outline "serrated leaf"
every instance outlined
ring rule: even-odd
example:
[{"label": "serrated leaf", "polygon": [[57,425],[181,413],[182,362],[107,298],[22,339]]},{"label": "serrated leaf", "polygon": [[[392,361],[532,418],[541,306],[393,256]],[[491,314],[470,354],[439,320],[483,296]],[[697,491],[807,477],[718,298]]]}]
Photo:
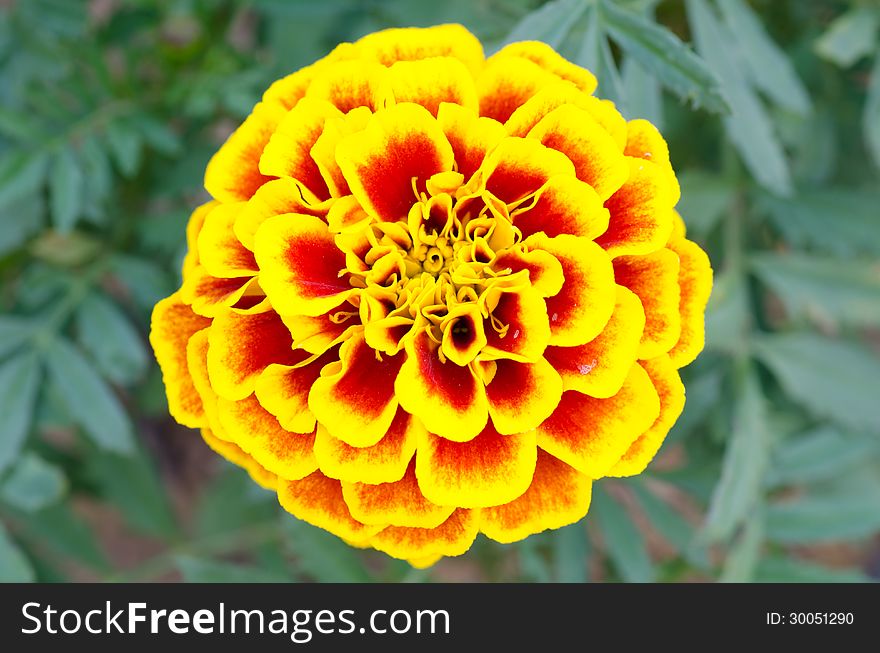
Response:
[{"label": "serrated leaf", "polygon": [[174,288],[165,269],[156,263],[140,258],[119,254],[111,256],[110,265],[110,270],[124,287],[138,306],[144,309],[150,309],[161,299],[171,294]]},{"label": "serrated leaf", "polygon": [[31,352],[25,352],[0,364],[0,419],[0,473],[17,458],[33,421],[35,401],[38,393],[40,377],[40,369],[38,357]]},{"label": "serrated leaf", "polygon": [[33,513],[28,513],[23,520],[23,535],[28,541],[72,559],[93,569],[106,570],[108,566],[92,529],[72,511],[66,502],[62,502]]},{"label": "serrated leaf", "polygon": [[42,509],[58,501],[66,491],[67,482],[61,470],[32,453],[27,453],[19,459],[9,475],[0,485],[0,500],[9,505],[28,513]]},{"label": "serrated leaf", "polygon": [[737,527],[744,522],[760,500],[763,490],[763,481],[769,462],[771,440],[767,422],[766,407],[759,381],[754,371],[746,367],[738,381],[729,439],[724,456],[720,478],[712,496],[702,534],[709,541],[720,541],[729,538]]},{"label": "serrated leaf", "polygon": [[709,563],[705,549],[696,545],[695,538],[695,528],[680,514],[672,507],[659,498],[641,482],[635,482],[633,487],[640,504],[653,527],[685,558],[698,567],[707,568]]},{"label": "serrated leaf", "polygon": [[[40,195],[17,200],[5,206],[0,205],[0,258],[20,248],[43,228],[43,217],[45,209],[45,203]],[[4,192],[0,188],[0,193]]]},{"label": "serrated leaf", "polygon": [[647,120],[662,131],[664,123],[662,90],[657,78],[650,74],[632,57],[627,57],[623,63],[621,73],[621,80],[626,98],[626,118],[631,119],[642,118]]},{"label": "serrated leaf", "polygon": [[719,581],[729,583],[740,583],[752,581],[759,560],[762,547],[764,543],[764,527],[761,511],[757,511],[748,518],[741,532],[728,551],[720,574]]},{"label": "serrated leaf", "polygon": [[[145,114],[140,114],[133,119],[134,125],[140,132],[147,143],[155,150],[163,154],[170,156],[179,155],[183,147],[180,139],[175,132],[166,125],[149,115]],[[254,104],[253,99],[247,108],[246,114]]]},{"label": "serrated leaf", "polygon": [[575,63],[593,72],[597,79],[598,84],[596,94],[615,103],[620,108],[625,107],[627,103],[625,95],[625,89],[608,43],[598,5],[594,5],[588,9],[585,15],[587,24],[581,45],[574,59]]},{"label": "serrated leaf", "polygon": [[793,190],[787,161],[768,114],[744,76],[741,62],[737,58],[735,49],[731,45],[735,40],[704,0],[687,0],[687,13],[698,50],[719,80],[722,92],[730,107],[730,114],[723,118],[730,140],[739,152],[746,166],[759,184],[778,194],[787,196]]},{"label": "serrated leaf", "polygon": [[26,318],[13,315],[0,315],[0,360],[8,354],[17,350],[24,343],[32,337],[34,329],[38,326],[33,320]]},{"label": "serrated leaf", "polygon": [[287,545],[296,557],[298,569],[319,582],[370,582],[371,579],[356,551],[335,536],[286,514],[282,514],[280,518]]},{"label": "serrated leaf", "polygon": [[63,339],[54,339],[45,351],[45,359],[50,377],[60,391],[68,411],[91,439],[101,448],[121,454],[131,454],[134,450],[134,434],[132,425],[123,407],[109,386],[104,382],[91,365],[73,345]]},{"label": "serrated leaf", "polygon": [[[880,240],[876,236],[880,221],[878,217],[877,208],[880,203],[880,193],[866,190],[839,188],[804,191],[792,198],[782,199],[765,194],[758,197],[758,205],[770,218],[789,244],[799,247],[811,246],[815,249],[846,257],[857,253],[880,254]],[[833,216],[833,230],[829,229],[829,216]]]},{"label": "serrated leaf", "polygon": [[612,37],[628,55],[633,57],[663,84],[683,99],[711,111],[722,112],[727,111],[727,104],[719,89],[719,81],[709,66],[669,30],[636,13],[605,0],[599,0],[602,19]]},{"label": "serrated leaf", "polygon": [[850,468],[880,452],[880,443],[876,438],[863,434],[846,433],[833,426],[823,425],[789,437],[779,444],[773,454],[770,472],[767,477],[768,485],[776,487],[788,484],[803,484],[832,479],[843,474]]},{"label": "serrated leaf", "polygon": [[555,581],[563,583],[583,583],[589,581],[588,562],[590,547],[584,523],[579,522],[558,530],[552,534],[553,558],[555,573]]},{"label": "serrated leaf", "polygon": [[760,336],[754,340],[754,350],[761,361],[770,368],[788,395],[815,416],[829,418],[843,425],[859,430],[865,429],[880,433],[880,413],[877,409],[876,395],[880,373],[880,361],[866,349],[854,343],[832,340],[809,332]]},{"label": "serrated leaf", "polygon": [[0,158],[0,207],[5,208],[14,203],[37,192],[42,186],[46,177],[49,159],[42,153],[34,154],[28,151],[13,151]]},{"label": "serrated leaf", "polygon": [[861,583],[870,582],[869,578],[859,570],[853,569],[834,569],[794,558],[778,555],[765,558],[759,562],[755,571],[754,581],[764,583]]},{"label": "serrated leaf", "polygon": [[802,115],[811,112],[811,102],[805,87],[796,73],[787,55],[774,43],[765,30],[760,20],[749,6],[742,0],[724,0],[718,4],[731,33],[735,34],[737,40],[740,45],[739,52],[747,64],[750,77],[757,87],[781,107]]},{"label": "serrated leaf", "polygon": [[869,82],[866,100],[863,112],[863,126],[866,144],[876,166],[880,169],[880,50],[878,50],[874,63]]},{"label": "serrated leaf", "polygon": [[138,171],[140,164],[142,145],[141,135],[131,127],[123,122],[117,120],[108,125],[106,134],[109,147],[116,163],[123,176],[130,178]]},{"label": "serrated leaf", "polygon": [[248,528],[274,520],[277,513],[277,500],[274,495],[261,490],[244,471],[230,465],[216,479],[212,484],[206,487],[200,498],[195,519],[196,532],[203,537],[239,532]]},{"label": "serrated leaf", "polygon": [[4,525],[0,521],[0,583],[27,583],[35,581],[35,575],[29,561],[9,535]]},{"label": "serrated leaf", "polygon": [[527,40],[537,40],[542,41],[556,48],[563,40],[568,32],[584,11],[586,4],[583,0],[551,0],[534,11],[523,17],[511,31],[505,39],[504,44]]},{"label": "serrated leaf", "polygon": [[819,318],[823,323],[869,326],[880,324],[880,267],[873,268],[869,263],[853,260],[843,261],[799,254],[774,255],[764,254],[751,257],[751,267],[760,279],[772,289],[790,313],[796,316],[811,316]]},{"label": "serrated leaf", "polygon": [[655,573],[642,536],[632,521],[624,507],[609,497],[605,491],[594,486],[592,501],[590,512],[600,530],[605,546],[605,550],[623,581],[637,583],[652,582],[655,578]]},{"label": "serrated leaf", "polygon": [[49,205],[53,224],[60,233],[67,234],[72,230],[80,216],[82,205],[84,186],[84,180],[81,169],[81,163],[71,149],[65,148],[60,151],[54,156],[49,174],[49,182],[50,198]]},{"label": "serrated leaf", "polygon": [[182,575],[185,582],[196,583],[270,583],[289,582],[290,578],[285,575],[280,575],[258,567],[206,559],[187,555],[177,555],[175,559],[176,564]]},{"label": "serrated leaf", "polygon": [[93,292],[86,296],[77,310],[75,320],[78,339],[85,351],[91,355],[101,373],[113,382],[120,384],[130,384],[141,378],[147,369],[148,359],[143,340],[117,305],[100,294]]},{"label": "serrated leaf", "polygon": [[681,198],[676,208],[687,225],[688,234],[707,235],[728,211],[736,191],[735,185],[726,178],[698,170],[692,169],[683,171],[677,175],[681,188]]},{"label": "serrated leaf", "polygon": [[875,7],[861,6],[852,9],[834,20],[829,27],[815,43],[815,50],[822,57],[844,68],[851,66],[858,60],[874,51],[877,46],[876,36],[880,19],[880,13]]}]

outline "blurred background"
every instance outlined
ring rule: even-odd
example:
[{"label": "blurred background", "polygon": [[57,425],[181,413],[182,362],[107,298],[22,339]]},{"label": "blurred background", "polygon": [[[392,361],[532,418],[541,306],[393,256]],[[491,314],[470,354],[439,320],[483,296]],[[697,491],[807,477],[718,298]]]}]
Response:
[{"label": "blurred background", "polygon": [[[218,581],[867,581],[880,579],[880,51],[880,3],[875,0],[443,0],[0,0],[0,581]],[[508,40],[540,39],[599,76],[599,95],[613,99],[626,117],[647,117],[662,129],[682,184],[681,211],[691,236],[709,251],[717,279],[707,315],[707,351],[684,372],[688,397],[685,412],[645,475],[596,483],[591,513],[579,524],[503,547],[480,537],[469,553],[420,572],[376,552],[360,552],[282,512],[275,499],[168,417],[161,378],[146,339],[152,305],[178,287],[187,214],[206,197],[201,183],[206,162],[271,81],[327,53],[336,44],[384,27],[461,22],[480,37],[489,53]]]}]

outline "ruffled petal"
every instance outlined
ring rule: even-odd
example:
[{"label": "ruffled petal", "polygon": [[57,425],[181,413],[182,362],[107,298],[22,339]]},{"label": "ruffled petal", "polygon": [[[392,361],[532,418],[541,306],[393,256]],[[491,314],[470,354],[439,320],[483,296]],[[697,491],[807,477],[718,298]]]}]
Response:
[{"label": "ruffled petal", "polygon": [[415,472],[415,463],[411,462],[400,480],[380,484],[342,483],[343,494],[352,516],[364,523],[428,529],[436,528],[448,519],[455,510],[455,506],[439,506],[427,500],[420,491]]},{"label": "ruffled petal", "polygon": [[212,321],[194,313],[192,309],[181,301],[180,293],[176,293],[156,304],[152,313],[150,335],[150,342],[162,372],[170,414],[180,423],[191,428],[197,428],[203,425],[205,420],[204,410],[201,399],[194,385],[188,369],[186,354],[188,341],[195,333],[209,326]]},{"label": "ruffled petal", "polygon": [[672,230],[673,206],[673,195],[661,167],[649,161],[631,157],[626,157],[629,167],[629,177],[623,185],[605,204],[610,213],[609,229],[595,240],[612,256],[645,254],[664,246]]},{"label": "ruffled petal", "polygon": [[678,282],[680,265],[678,255],[674,252],[665,248],[642,256],[625,256],[614,259],[614,271],[616,282],[628,288],[638,296],[644,309],[646,321],[638,353],[639,358],[644,359],[653,358],[670,350],[678,341],[681,333],[680,292]]},{"label": "ruffled petal", "polygon": [[498,254],[493,264],[494,269],[498,271],[508,269],[514,274],[522,270],[528,270],[530,285],[543,297],[549,297],[558,293],[564,282],[564,276],[561,264],[553,255],[540,249],[527,250],[512,247]]},{"label": "ruffled petal", "polygon": [[558,175],[574,176],[574,169],[570,160],[564,155],[543,145],[532,139],[506,137],[487,155],[479,170],[485,189],[506,204],[515,203],[543,187],[551,177]]},{"label": "ruffled petal", "polygon": [[328,531],[352,544],[362,544],[383,527],[363,524],[352,517],[344,500],[340,482],[323,475],[319,470],[300,480],[278,482],[278,499],[284,509],[301,520]]},{"label": "ruffled petal", "polygon": [[548,347],[545,356],[561,376],[565,390],[574,390],[593,397],[606,398],[615,395],[621,388],[632,365],[636,361],[638,350],[645,324],[645,314],[638,297],[624,286],[618,285],[616,304],[611,317],[601,333],[593,340],[583,345],[572,347]]},{"label": "ruffled petal", "polygon": [[453,103],[475,113],[478,108],[478,100],[473,78],[465,65],[460,61],[451,57],[434,57],[413,61],[400,61],[393,64],[389,69],[393,93],[396,101],[416,103],[426,108],[433,116],[437,116],[441,103]]},{"label": "ruffled petal", "polygon": [[566,155],[574,165],[578,179],[590,184],[603,202],[621,188],[629,175],[627,161],[614,139],[588,112],[571,105],[563,105],[552,111],[539,121],[531,130],[528,136]]},{"label": "ruffled petal", "polygon": [[439,505],[452,505],[469,508],[499,505],[510,501],[523,494],[529,486],[535,467],[537,451],[535,431],[506,435],[500,435],[490,423],[474,438],[466,442],[457,442],[429,433],[423,436],[418,445],[416,457],[416,475],[423,495],[429,500]]},{"label": "ruffled petal", "polygon": [[352,446],[363,447],[374,445],[385,435],[391,425],[397,411],[398,399],[395,395],[395,380],[403,362],[403,356],[391,357],[381,356],[366,344],[362,333],[355,333],[340,348],[340,361],[325,366],[320,377],[313,383],[308,400],[309,406],[322,426],[333,436]]},{"label": "ruffled petal", "polygon": [[502,435],[512,434],[534,429],[553,413],[561,397],[563,388],[562,380],[557,372],[545,358],[541,357],[535,363],[524,363],[507,360],[498,360],[495,374],[486,388],[489,405],[489,413],[495,429]]},{"label": "ruffled petal", "polygon": [[235,444],[218,438],[211,430],[202,428],[201,433],[204,441],[213,451],[234,464],[246,470],[254,482],[266,490],[275,491],[279,484],[279,480],[276,475],[264,468],[255,460]]},{"label": "ruffled petal", "polygon": [[226,433],[242,450],[246,452],[265,469],[285,480],[298,480],[315,471],[318,466],[313,450],[315,439],[314,433],[292,433],[282,428],[277,419],[260,404],[254,395],[240,401],[218,400],[218,418]]},{"label": "ruffled petal", "polygon": [[591,478],[542,450],[538,450],[537,462],[531,484],[524,494],[509,503],[481,510],[480,529],[487,537],[502,543],[511,543],[548,529],[556,529],[577,522],[587,514],[591,499]]},{"label": "ruffled petal", "polygon": [[194,312],[205,317],[213,318],[239,303],[250,292],[258,293],[259,287],[256,279],[252,276],[239,277],[226,279],[212,276],[202,265],[197,263],[186,271],[180,291],[180,296],[183,301],[191,306]]},{"label": "ruffled petal", "polygon": [[629,476],[641,473],[656,454],[670,430],[682,412],[685,404],[685,390],[675,366],[668,356],[662,355],[656,358],[640,362],[649,376],[660,398],[660,413],[653,425],[632,444],[623,456],[608,473],[612,476]]},{"label": "ruffled petal", "polygon": [[593,240],[607,229],[609,220],[609,213],[604,207],[600,198],[590,185],[576,178],[567,176],[558,176],[550,179],[537,193],[534,203],[525,205],[521,211],[515,211],[512,217],[515,226],[521,231],[524,239],[540,231],[549,237],[565,234],[583,237]]},{"label": "ruffled petal", "polygon": [[655,126],[646,120],[638,119],[627,122],[625,154],[629,156],[651,161],[659,166],[662,170],[671,193],[673,205],[677,204],[680,197],[680,187],[670,161],[668,146],[666,142]]},{"label": "ruffled petal", "polygon": [[472,439],[484,428],[488,419],[488,409],[485,388],[481,380],[477,378],[469,366],[462,367],[450,361],[441,362],[436,351],[437,346],[424,330],[406,342],[406,360],[400,370],[394,389],[401,406],[408,412],[418,417],[429,430],[451,440],[464,441]]},{"label": "ruffled petal", "polygon": [[326,475],[343,481],[375,484],[395,482],[402,478],[415,452],[419,436],[425,429],[419,420],[399,408],[394,420],[381,440],[372,446],[364,447],[354,447],[331,435],[320,424],[317,430],[315,446],[315,454],[322,472]]},{"label": "ruffled petal", "polygon": [[204,419],[200,426],[207,426],[215,437],[222,440],[228,440],[219,421],[217,406],[218,397],[211,385],[207,367],[208,339],[210,329],[206,328],[195,333],[189,340],[186,347],[186,354],[187,368],[193,384],[201,400],[204,412]]},{"label": "ruffled petal", "polygon": [[697,244],[682,237],[678,239],[671,239],[667,246],[678,255],[680,264],[679,272],[681,331],[678,341],[669,352],[670,358],[675,366],[680,368],[692,362],[703,348],[705,340],[705,308],[712,289],[713,275],[711,264],[707,255]]},{"label": "ruffled petal", "polygon": [[597,79],[591,72],[570,62],[560,55],[550,46],[545,43],[537,41],[522,41],[509,44],[500,50],[494,58],[517,57],[529,60],[559,78],[573,83],[579,90],[587,94],[592,94],[597,86]]},{"label": "ruffled petal", "polygon": [[593,398],[574,391],[565,392],[554,414],[538,428],[538,446],[591,478],[596,479],[603,477],[626,452],[633,442],[652,425],[660,413],[660,401],[649,376],[639,364],[635,363],[621,389],[612,398],[602,399]]},{"label": "ruffled petal", "polygon": [[517,56],[499,56],[500,52],[488,59],[482,73],[477,77],[476,82],[480,105],[480,115],[505,123],[516,109],[545,87],[559,81],[557,77],[529,59]]},{"label": "ruffled petal", "polygon": [[277,312],[286,315],[302,315],[319,316],[334,308],[357,292],[342,273],[346,267],[345,255],[336,247],[333,236],[324,222],[314,216],[290,214],[267,219],[258,230],[255,240],[255,256],[260,269],[260,284]]},{"label": "ruffled petal", "polygon": [[383,66],[374,62],[359,59],[339,62],[327,67],[317,76],[306,92],[306,96],[300,103],[310,99],[323,100],[333,105],[343,114],[360,107],[365,107],[374,112],[392,105],[394,101],[388,70]]},{"label": "ruffled petal", "polygon": [[369,34],[356,42],[359,56],[372,59],[388,67],[399,61],[414,61],[434,57],[453,57],[461,61],[472,71],[482,67],[484,57],[482,46],[477,38],[461,25],[455,24],[447,24],[426,28],[392,28]]},{"label": "ruffled petal", "polygon": [[437,119],[453,150],[456,170],[463,175],[466,184],[482,163],[487,153],[495,148],[506,135],[503,125],[490,118],[478,117],[477,113],[456,104],[441,103],[437,115]]},{"label": "ruffled petal", "polygon": [[256,105],[248,118],[233,133],[208,163],[205,174],[204,187],[214,198],[223,202],[243,201],[249,199],[260,186],[273,178],[262,173],[259,168],[259,161],[267,144],[287,111],[282,104],[275,102],[261,102]]},{"label": "ruffled petal", "polygon": [[207,362],[211,385],[219,396],[232,400],[244,399],[254,391],[258,377],[272,363],[291,365],[301,360],[302,352],[294,352],[289,331],[274,311],[249,315],[229,312],[215,318],[210,330]]},{"label": "ruffled petal", "polygon": [[522,362],[534,362],[540,359],[551,337],[551,327],[548,318],[545,300],[534,287],[527,286],[508,291],[504,288],[496,294],[490,290],[485,293],[486,309],[491,312],[491,317],[485,320],[483,328],[486,334],[486,345],[480,355],[482,360],[509,359]]},{"label": "ruffled petal", "polygon": [[346,332],[350,329],[356,329],[360,324],[357,308],[347,301],[344,301],[322,315],[315,316],[293,315],[282,315],[282,319],[289,329],[294,340],[294,346],[314,354],[321,354],[336,343],[346,339]]},{"label": "ruffled petal", "polygon": [[437,556],[456,556],[465,553],[471,546],[478,532],[479,515],[477,510],[456,509],[447,520],[435,528],[420,528],[389,526],[368,540],[371,546],[395,558],[404,559],[416,564],[430,564],[438,559]]},{"label": "ruffled petal", "polygon": [[233,227],[246,203],[240,202],[218,205],[206,216],[198,237],[197,246],[200,263],[210,275],[220,278],[232,279],[253,276],[258,270],[253,254],[236,238]]},{"label": "ruffled petal", "polygon": [[559,293],[545,299],[551,332],[549,344],[559,346],[574,346],[584,344],[597,336],[602,330],[613,312],[616,296],[616,288],[613,268],[607,254],[593,242],[583,238],[565,235],[549,238],[539,234],[529,238],[526,244],[547,251],[558,259],[563,269],[565,281]]},{"label": "ruffled petal", "polygon": [[372,114],[368,107],[358,107],[342,117],[328,119],[324,125],[324,129],[310,150],[310,154],[317,166],[330,191],[331,196],[341,198],[350,195],[350,189],[342,171],[336,159],[336,151],[339,144],[343,139],[366,128]]},{"label": "ruffled petal", "polygon": [[332,50],[329,54],[310,65],[300,69],[272,83],[263,96],[263,102],[279,102],[288,109],[293,108],[303,98],[314,79],[335,62],[358,58],[359,54],[356,47],[350,43],[341,43]]}]

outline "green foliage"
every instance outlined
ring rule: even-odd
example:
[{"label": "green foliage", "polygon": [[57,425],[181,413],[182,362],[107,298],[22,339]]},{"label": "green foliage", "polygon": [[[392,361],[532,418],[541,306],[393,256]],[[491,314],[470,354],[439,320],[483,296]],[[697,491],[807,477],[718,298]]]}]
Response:
[{"label": "green foliage", "polygon": [[[832,569],[814,544],[847,542],[864,551],[880,530],[880,416],[875,397],[880,381],[880,238],[876,171],[880,168],[880,7],[857,0],[685,0],[514,0],[382,1],[183,0],[116,3],[21,0],[0,4],[0,414],[0,581],[87,579],[134,580],[357,582],[447,580],[464,568],[472,579],[546,582],[718,580],[768,582],[857,582],[868,580],[864,555]],[[678,210],[714,265],[715,283],[706,320],[707,351],[683,372],[688,404],[656,460],[641,478],[596,481],[592,509],[585,521],[505,547],[480,538],[466,558],[420,572],[376,552],[364,552],[288,515],[242,471],[222,463],[168,417],[160,375],[146,342],[151,309],[179,285],[187,215],[206,198],[201,189],[206,161],[272,80],[322,56],[338,43],[384,27],[462,22],[482,39],[488,53],[519,39],[541,39],[597,75],[599,96],[612,99],[627,118],[646,117],[662,127],[683,190]],[[119,554],[134,541],[137,562]]]}]

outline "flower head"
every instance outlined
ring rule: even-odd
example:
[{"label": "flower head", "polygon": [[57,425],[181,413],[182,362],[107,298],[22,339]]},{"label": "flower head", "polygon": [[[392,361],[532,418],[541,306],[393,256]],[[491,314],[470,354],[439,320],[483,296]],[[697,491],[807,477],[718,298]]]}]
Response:
[{"label": "flower head", "polygon": [[665,142],[650,122],[623,119],[612,103],[595,98],[595,77],[538,42],[512,44],[485,60],[479,42],[460,25],[387,31],[336,48],[329,56],[276,82],[209,163],[204,184],[214,199],[196,210],[189,223],[183,286],[154,311],[151,339],[164,375],[171,413],[182,424],[200,429],[209,445],[273,490],[286,510],[359,546],[371,546],[420,566],[467,550],[479,532],[504,543],[574,522],[587,513],[593,479],[637,474],[650,462],[685,404],[678,368],[692,361],[703,345],[703,313],[712,280],[707,257],[686,235],[674,208],[680,194]]}]

